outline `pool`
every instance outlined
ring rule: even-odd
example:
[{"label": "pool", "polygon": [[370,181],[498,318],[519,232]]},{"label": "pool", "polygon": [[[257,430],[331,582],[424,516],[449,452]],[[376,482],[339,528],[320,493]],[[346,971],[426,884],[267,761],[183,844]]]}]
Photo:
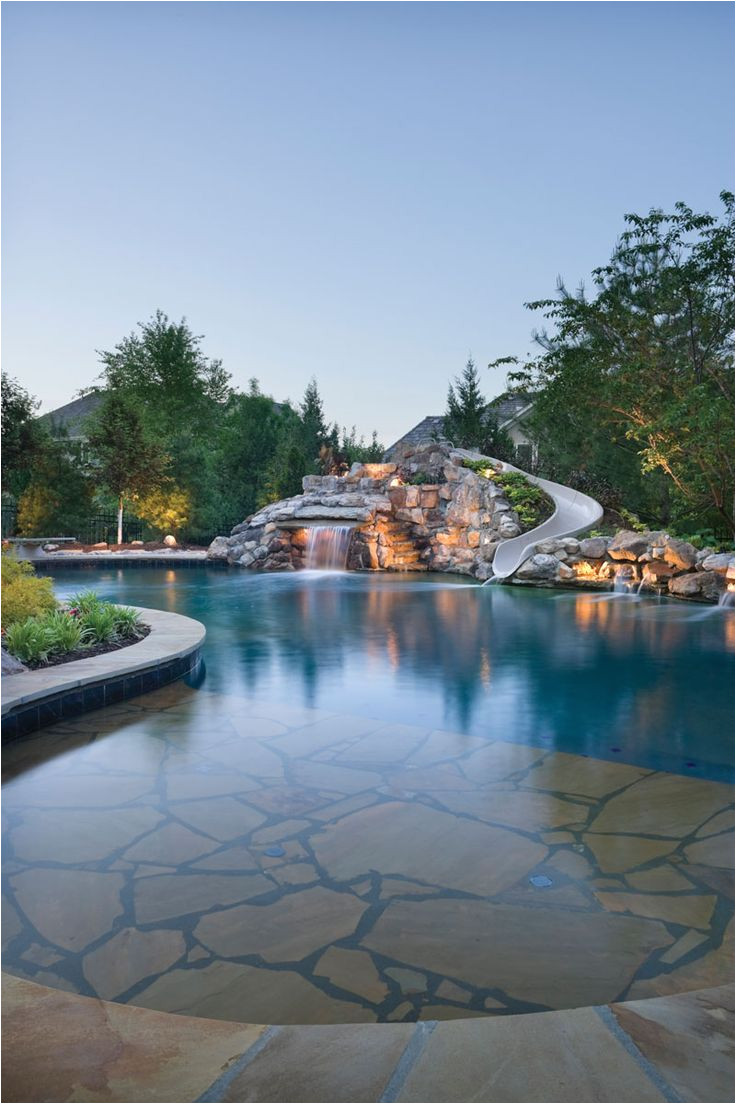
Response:
[{"label": "pool", "polygon": [[314,573],[271,575],[203,568],[55,569],[58,594],[93,587],[106,598],[188,614],[206,623],[205,672],[197,686],[181,683],[50,729],[5,750],[4,851],[4,968],[53,986],[175,1012],[275,1023],[434,1019],[542,1010],[696,988],[726,979],[731,934],[733,612],[656,600],[469,584],[452,578]]}]

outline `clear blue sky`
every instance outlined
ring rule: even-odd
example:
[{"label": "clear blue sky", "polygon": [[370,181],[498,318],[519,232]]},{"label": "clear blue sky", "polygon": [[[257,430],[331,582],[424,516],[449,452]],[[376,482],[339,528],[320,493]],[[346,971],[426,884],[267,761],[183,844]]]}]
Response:
[{"label": "clear blue sky", "polygon": [[[159,306],[176,319],[185,314],[209,355],[220,356],[240,387],[254,374],[275,398],[299,398],[310,375],[316,374],[330,417],[390,442],[426,414],[443,412],[448,381],[472,351],[477,363],[530,350],[533,319],[522,303],[552,292],[558,272],[573,284],[607,259],[625,213],[685,201],[698,209],[718,209],[718,191],[731,187],[733,7],[724,3],[16,3],[3,3],[4,366],[52,409],[97,375],[96,349],[110,347]],[[505,377],[482,370],[488,396],[502,391]]]}]

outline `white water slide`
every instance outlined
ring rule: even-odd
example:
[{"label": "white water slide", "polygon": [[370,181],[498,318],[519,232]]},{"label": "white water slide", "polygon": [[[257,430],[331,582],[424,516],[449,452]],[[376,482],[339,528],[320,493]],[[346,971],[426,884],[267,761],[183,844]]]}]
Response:
[{"label": "white water slide", "polygon": [[[503,540],[496,550],[493,562],[494,579],[505,579],[512,575],[521,564],[534,553],[536,544],[542,541],[576,535],[593,527],[601,518],[604,510],[596,500],[570,487],[537,477],[523,471],[508,463],[493,460],[504,471],[521,472],[529,481],[543,489],[555,503],[555,509],[552,515],[539,526],[516,537]],[[472,458],[478,459],[480,454],[456,450]]]}]

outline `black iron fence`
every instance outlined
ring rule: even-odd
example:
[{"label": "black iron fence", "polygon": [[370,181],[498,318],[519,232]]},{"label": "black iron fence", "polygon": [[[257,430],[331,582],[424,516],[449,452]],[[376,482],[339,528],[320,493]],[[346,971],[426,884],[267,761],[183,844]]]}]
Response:
[{"label": "black iron fence", "polygon": [[[24,534],[31,536],[74,536],[82,543],[91,544],[103,542],[115,543],[117,539],[117,515],[113,512],[98,512],[88,517],[81,525],[76,527],[74,531],[53,533]],[[3,504],[1,509],[2,515],[2,538],[17,536],[17,507],[12,504]],[[143,539],[144,524],[140,519],[123,514],[123,542]]]},{"label": "black iron fence", "polygon": [[[84,523],[73,532],[26,534],[32,536],[74,536],[84,544],[92,544],[104,542],[112,544],[117,542],[117,516],[115,512],[97,512],[86,519]],[[190,527],[176,534],[180,543],[207,546],[218,536],[227,536],[235,525],[242,521],[242,516],[235,518],[224,518],[206,527]],[[123,518],[123,542],[128,543],[135,540],[157,540],[163,535],[154,530],[142,520],[126,513]],[[2,508],[2,538],[17,536],[17,507],[13,504],[3,503]]]}]

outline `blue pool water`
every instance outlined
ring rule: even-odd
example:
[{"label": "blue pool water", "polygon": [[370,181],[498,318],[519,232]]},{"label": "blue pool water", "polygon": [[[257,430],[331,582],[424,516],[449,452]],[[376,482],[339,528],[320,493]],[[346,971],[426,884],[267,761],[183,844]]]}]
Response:
[{"label": "blue pool water", "polygon": [[263,701],[284,702],[496,738],[721,781],[732,779],[734,611],[661,600],[507,587],[481,587],[445,576],[370,575],[308,572],[266,575],[236,569],[132,567],[77,570],[57,568],[52,571],[60,597],[88,587],[113,600],[187,614],[207,624],[205,683],[209,690]]}]

